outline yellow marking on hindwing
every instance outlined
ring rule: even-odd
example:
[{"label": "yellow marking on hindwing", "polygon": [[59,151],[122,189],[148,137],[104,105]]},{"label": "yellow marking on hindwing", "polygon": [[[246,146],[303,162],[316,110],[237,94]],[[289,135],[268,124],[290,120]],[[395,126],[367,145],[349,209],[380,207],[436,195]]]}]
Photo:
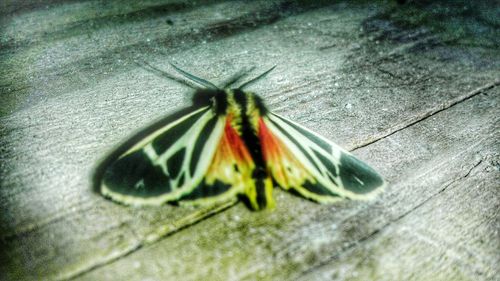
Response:
[{"label": "yellow marking on hindwing", "polygon": [[259,121],[262,116],[262,114],[256,106],[255,99],[255,94],[250,92],[246,94],[247,101],[246,116],[247,116],[252,127],[255,133],[258,133]]},{"label": "yellow marking on hindwing", "polygon": [[241,135],[241,131],[242,117],[243,119],[242,113],[242,109],[235,100],[234,97],[234,92],[228,89],[226,90],[228,106],[226,112],[227,116],[231,116],[230,123],[231,127],[237,131],[238,135]]}]

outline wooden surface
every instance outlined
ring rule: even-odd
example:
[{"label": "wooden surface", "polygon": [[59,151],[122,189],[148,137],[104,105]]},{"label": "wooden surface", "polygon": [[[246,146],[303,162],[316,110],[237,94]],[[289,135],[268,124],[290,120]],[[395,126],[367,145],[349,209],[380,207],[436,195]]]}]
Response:
[{"label": "wooden surface", "polygon": [[[426,1],[432,4],[361,1],[347,1],[334,4],[302,1],[232,1],[162,2],[84,1],[3,1],[1,5],[0,89],[2,97],[0,113],[0,280],[500,280],[500,215],[499,100],[500,94],[499,9],[493,0],[447,6],[445,1]],[[133,208],[114,204],[93,191],[93,176],[100,161],[119,144],[149,123],[190,104],[191,90],[140,65],[145,62],[172,73],[169,61],[216,83],[245,68],[256,66],[255,74],[277,64],[269,76],[252,87],[274,111],[327,136],[377,169],[390,182],[387,190],[372,202],[347,201],[332,205],[319,205],[276,189],[277,209],[271,212],[252,212],[241,203],[233,202],[209,208],[188,208],[172,206]]]}]

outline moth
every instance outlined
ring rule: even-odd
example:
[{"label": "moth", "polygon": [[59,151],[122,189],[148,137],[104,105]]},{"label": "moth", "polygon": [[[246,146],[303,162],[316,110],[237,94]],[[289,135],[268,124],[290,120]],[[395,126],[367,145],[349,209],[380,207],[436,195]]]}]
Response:
[{"label": "moth", "polygon": [[140,137],[130,141],[126,148],[105,165],[99,189],[103,195],[117,202],[129,205],[159,205],[168,202],[192,205],[215,204],[239,197],[245,200],[253,210],[270,209],[274,208],[273,187],[277,186],[319,203],[330,203],[345,199],[369,199],[385,187],[384,179],[372,168],[329,140],[284,117],[270,111],[259,96],[243,89],[269,73],[274,67],[237,87],[230,87],[247,74],[235,76],[221,87],[172,65],[186,79],[197,85],[193,100],[193,106],[178,116],[162,121]]}]

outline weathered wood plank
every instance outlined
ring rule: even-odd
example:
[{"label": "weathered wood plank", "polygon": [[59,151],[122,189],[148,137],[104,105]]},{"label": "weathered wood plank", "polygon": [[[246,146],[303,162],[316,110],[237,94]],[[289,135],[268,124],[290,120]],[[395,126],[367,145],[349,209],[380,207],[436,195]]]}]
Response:
[{"label": "weathered wood plank", "polygon": [[[436,261],[435,271],[450,266],[437,279],[492,279],[499,270],[494,266],[500,255],[488,250],[498,246],[499,240],[485,238],[494,235],[498,219],[498,173],[497,169],[498,131],[498,49],[483,50],[475,57],[445,53],[456,47],[434,47],[437,34],[419,29],[386,28],[375,15],[392,8],[391,4],[379,5],[344,2],[319,9],[289,1],[259,2],[206,1],[197,6],[176,1],[128,6],[113,2],[105,7],[96,2],[55,3],[45,10],[24,8],[2,20],[1,79],[2,94],[7,102],[1,106],[0,219],[0,271],[3,279],[121,279],[129,280],[206,277],[251,279],[314,278],[349,280],[388,276],[418,279]],[[134,63],[134,59],[168,69],[168,61],[176,61],[185,68],[218,83],[244,67],[257,66],[262,69],[278,63],[277,69],[253,89],[265,98],[272,109],[303,124],[352,150],[379,169],[392,182],[386,194],[373,203],[346,202],[332,206],[320,206],[277,190],[278,209],[271,213],[252,213],[241,204],[204,209],[177,208],[169,205],[158,208],[129,208],[110,203],[92,191],[92,176],[99,161],[134,131],[188,103],[190,92],[172,81],[161,78]],[[476,193],[466,193],[465,184],[475,180],[484,183],[473,190],[485,196],[478,200],[484,217],[479,212],[466,217],[468,203]],[[414,242],[403,234],[414,228],[439,247],[433,256],[424,239]],[[461,222],[455,225],[432,215],[435,210],[457,210],[449,219]],[[414,271],[405,271],[409,263],[429,254]],[[401,263],[392,256],[407,250]],[[430,231],[443,223],[446,227]],[[457,234],[444,237],[449,230]],[[483,57],[492,58],[484,65]]]},{"label": "weathered wood plank", "polygon": [[[482,154],[469,169],[462,171],[462,176],[446,183],[440,191],[412,209],[391,221],[378,232],[366,237],[359,246],[355,246],[334,255],[329,261],[317,268],[310,268],[297,280],[407,280],[411,279],[426,280],[495,280],[498,276],[498,241],[493,238],[498,235],[498,216],[499,204],[498,173],[495,173],[494,152],[474,151],[469,152]],[[418,258],[408,253],[418,253]],[[474,160],[467,158],[463,160]]]},{"label": "weathered wood plank", "polygon": [[[96,270],[77,280],[94,280],[99,277],[123,279],[130,278],[132,272],[141,272],[135,280],[160,276],[167,278],[197,280],[206,278],[210,280],[287,280],[296,278],[302,271],[314,273],[304,276],[302,280],[314,280],[325,271],[329,274],[324,280],[329,280],[333,277],[343,280],[383,280],[406,279],[421,273],[422,279],[455,280],[473,280],[477,276],[490,279],[498,274],[496,267],[498,252],[493,250],[499,243],[493,238],[497,230],[492,226],[498,211],[498,172],[494,171],[497,157],[498,138],[494,137],[498,122],[498,89],[493,100],[490,95],[481,95],[415,125],[366,148],[355,151],[363,158],[372,159],[372,163],[386,174],[392,186],[374,203],[347,202],[333,206],[320,206],[277,190],[277,210],[271,213],[247,213],[241,205],[194,225],[187,231],[177,233],[101,269]],[[465,114],[471,114],[467,120],[459,118]],[[326,264],[316,273],[316,265]],[[403,254],[408,260],[401,260]],[[473,200],[481,200],[476,205]],[[460,240],[469,237],[467,242]]]}]

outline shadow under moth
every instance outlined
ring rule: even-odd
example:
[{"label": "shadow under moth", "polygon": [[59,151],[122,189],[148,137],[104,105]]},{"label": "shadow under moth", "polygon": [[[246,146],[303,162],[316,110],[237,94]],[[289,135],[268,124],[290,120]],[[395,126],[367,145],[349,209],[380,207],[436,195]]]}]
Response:
[{"label": "shadow under moth", "polygon": [[131,140],[125,149],[105,165],[97,187],[103,195],[117,202],[129,205],[158,205],[170,202],[195,205],[220,203],[238,197],[244,199],[253,210],[272,209],[276,205],[272,195],[274,185],[320,203],[329,203],[344,199],[369,199],[383,189],[385,182],[377,172],[366,164],[327,139],[282,116],[269,111],[260,97],[243,89],[268,74],[274,67],[237,87],[230,87],[247,74],[235,75],[220,88],[173,65],[176,71],[198,86],[193,97],[193,105],[179,116],[160,122],[151,130],[137,139]]}]

